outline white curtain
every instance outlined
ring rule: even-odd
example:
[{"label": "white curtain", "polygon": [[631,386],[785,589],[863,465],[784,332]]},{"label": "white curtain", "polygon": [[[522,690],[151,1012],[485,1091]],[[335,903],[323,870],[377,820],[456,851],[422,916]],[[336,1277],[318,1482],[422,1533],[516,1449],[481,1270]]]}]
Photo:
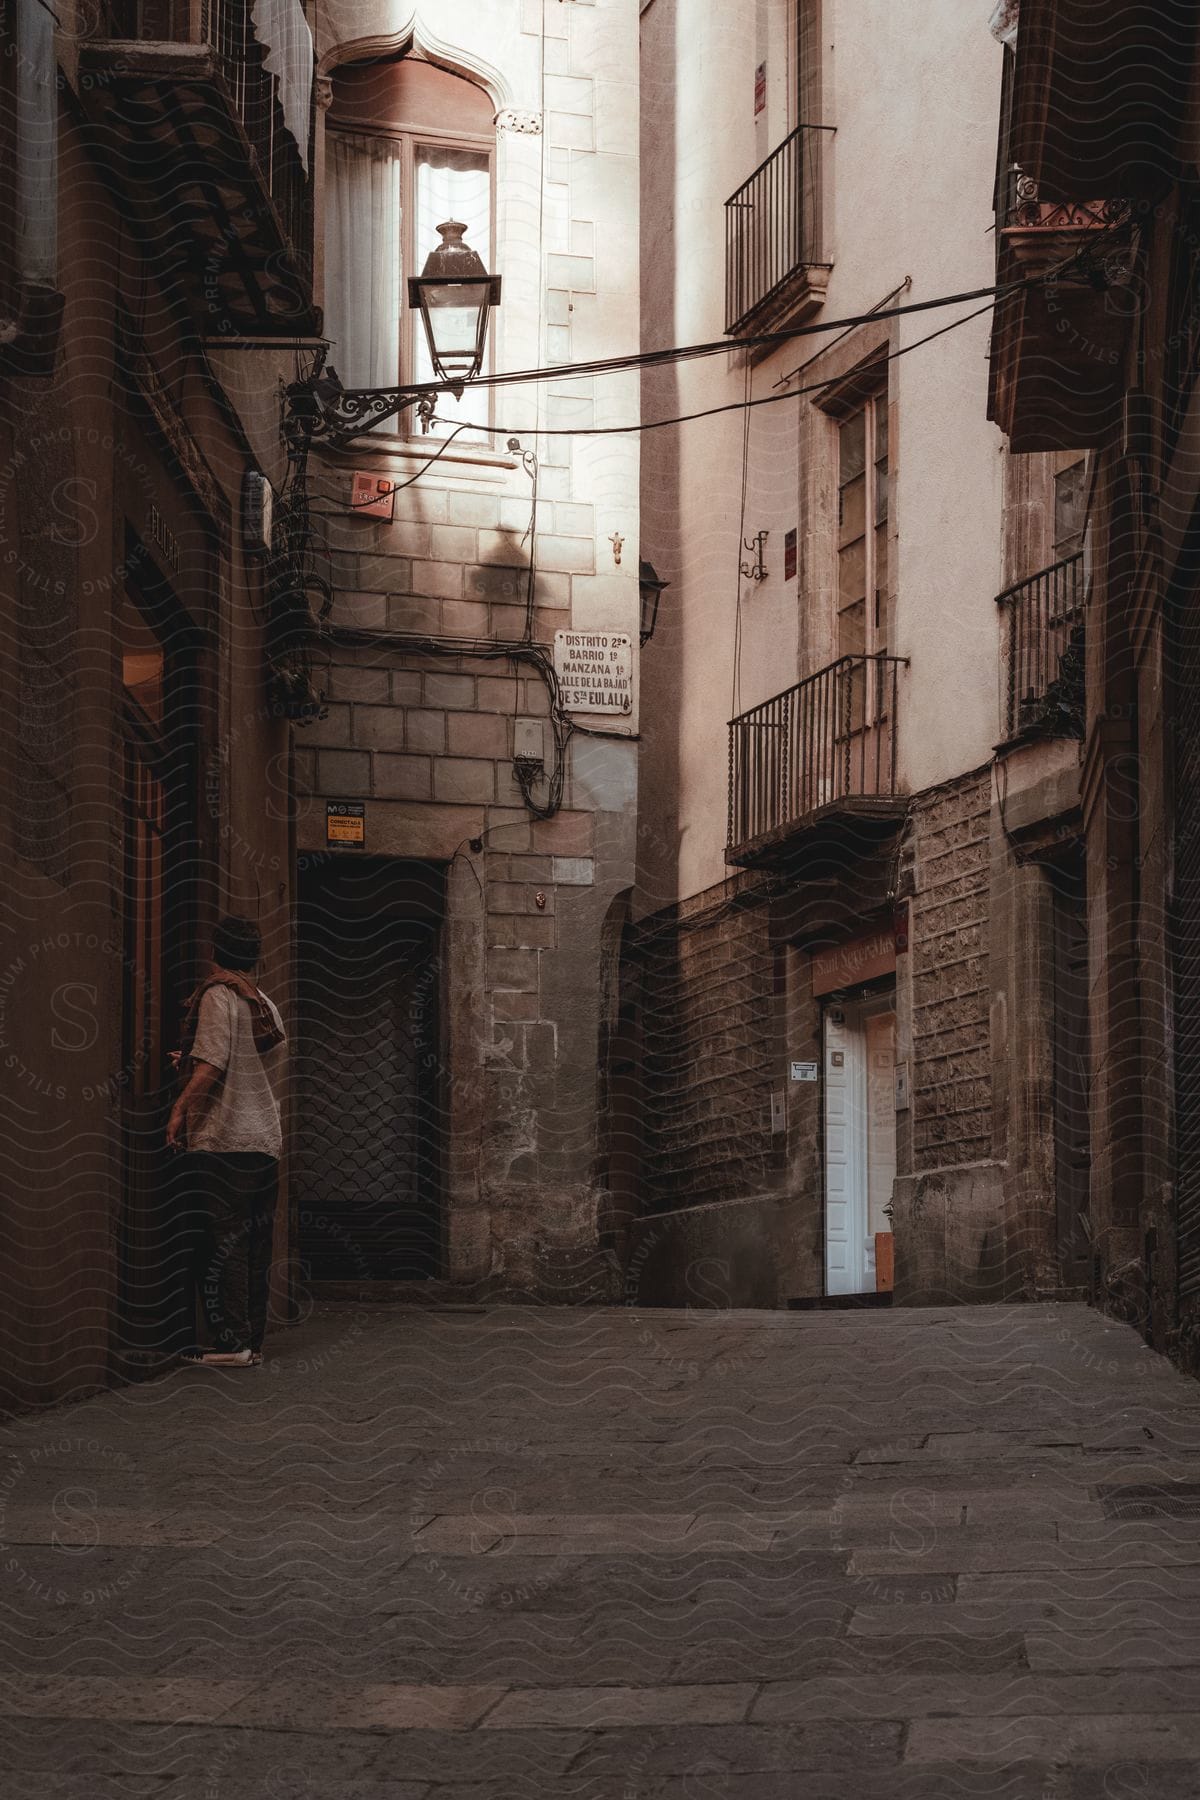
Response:
[{"label": "white curtain", "polygon": [[326,333],[331,340],[330,362],[346,388],[394,386],[399,380],[401,296],[401,144],[387,138],[330,133],[327,138],[325,299]]},{"label": "white curtain", "polygon": [[[455,219],[466,225],[465,240],[491,272],[491,188],[488,158],[486,154],[431,145],[418,145],[415,152],[415,210],[416,272],[422,271],[427,255],[441,243],[436,226]],[[438,396],[437,411],[450,424],[433,427],[440,436],[466,420],[476,427],[486,426],[488,418],[487,391],[467,392],[459,402],[449,395]],[[417,322],[414,331],[414,381],[433,380],[432,363],[422,326]],[[479,428],[460,432],[456,441],[478,440],[487,434]],[[496,327],[494,318],[488,333]]]},{"label": "white curtain", "polygon": [[304,171],[308,172],[310,113],[313,78],[314,50],[312,34],[305,17],[301,0],[253,0],[251,18],[254,35],[266,51],[264,66],[275,77],[285,127],[294,139]]}]

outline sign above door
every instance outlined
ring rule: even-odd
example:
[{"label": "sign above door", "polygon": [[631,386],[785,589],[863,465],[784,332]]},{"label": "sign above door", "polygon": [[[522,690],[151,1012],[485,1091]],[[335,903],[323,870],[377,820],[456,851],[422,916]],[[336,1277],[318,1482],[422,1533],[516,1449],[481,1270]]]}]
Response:
[{"label": "sign above door", "polygon": [[326,803],[326,843],[343,847],[349,845],[365,847],[365,803],[340,801]]},{"label": "sign above door", "polygon": [[862,933],[842,943],[814,951],[812,957],[812,992],[817,996],[857,986],[894,972],[896,968],[896,942],[894,926],[888,925]]}]

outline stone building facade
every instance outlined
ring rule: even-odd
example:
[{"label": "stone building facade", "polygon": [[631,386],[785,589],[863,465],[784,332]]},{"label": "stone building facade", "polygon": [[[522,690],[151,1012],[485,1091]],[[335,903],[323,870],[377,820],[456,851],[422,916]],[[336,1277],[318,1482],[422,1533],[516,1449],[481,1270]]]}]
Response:
[{"label": "stone building facade", "polygon": [[992,414],[1025,460],[1086,461],[1087,558],[1085,715],[1079,834],[1085,850],[1076,878],[1086,912],[1085,961],[1091,1050],[1086,1108],[1090,1143],[1090,1283],[1095,1300],[1142,1327],[1148,1340],[1193,1368],[1200,1364],[1200,1118],[1195,1101],[1200,990],[1197,984],[1197,745],[1200,741],[1195,623],[1197,455],[1197,38],[1193,8],[1121,4],[1106,16],[1103,52],[1090,34],[1087,9],[1068,0],[1023,0],[1007,51],[1002,156],[1022,177],[1001,218],[1004,267],[1048,269],[1046,285],[998,311],[992,342]]},{"label": "stone building facade", "polygon": [[[728,340],[728,358],[646,372],[645,419],[686,420],[645,437],[642,542],[669,588],[670,613],[644,655],[644,678],[662,700],[644,722],[638,882],[625,939],[625,1004],[643,1012],[625,1047],[641,1073],[617,1207],[644,1299],[764,1305],[982,1300],[1081,1291],[1086,1263],[1086,1147],[1077,1134],[1085,1034],[1073,896],[1080,847],[1079,722],[1068,678],[1080,595],[1078,455],[1011,455],[986,417],[987,304],[908,314],[905,306],[990,286],[1004,50],[981,21],[948,4],[873,24],[836,2],[688,7],[654,0],[643,11],[643,320],[646,343]],[[711,124],[702,147],[682,123],[698,116]],[[904,168],[903,184],[879,180],[880,168]],[[793,326],[815,335],[759,341]]]},{"label": "stone building facade", "polygon": [[[494,388],[468,431],[422,433],[414,411],[314,458],[313,498],[331,555],[332,601],[317,676],[328,706],[297,752],[299,1092],[293,1195],[301,1263],[329,1291],[429,1294],[448,1290],[561,1300],[598,1299],[614,1286],[602,1179],[598,1060],[613,911],[633,883],[639,618],[638,436],[588,436],[592,428],[636,423],[637,380],[628,373]],[[637,10],[632,0],[421,4],[399,25],[388,7],[328,6],[319,22],[318,241],[331,363],[348,387],[420,378],[419,342],[403,332],[374,365],[355,348],[356,312],[365,290],[340,225],[346,159],[391,167],[417,234],[403,254],[419,260],[434,207],[475,207],[470,230],[504,284],[491,325],[491,371],[546,368],[626,353],[637,343]],[[571,632],[614,645],[631,676],[627,707],[608,713],[568,708],[556,674],[556,640]],[[329,807],[360,808],[363,842],[331,841]],[[353,1022],[328,1053],[342,994],[354,994]],[[356,494],[383,491],[387,516],[356,515]],[[365,951],[353,925],[363,911],[374,922]],[[360,1055],[363,1021],[375,1053]]]},{"label": "stone building facade", "polygon": [[[282,519],[296,516],[279,389],[302,373],[314,330],[305,158],[312,103],[300,93],[296,137],[284,131],[260,44],[245,52],[240,100],[277,131],[275,164],[252,160],[246,122],[214,64],[214,43],[139,7],[47,9],[16,0],[1,11],[5,189],[0,200],[0,584],[6,627],[0,638],[0,832],[5,878],[0,1004],[6,1258],[0,1279],[5,1403],[44,1404],[159,1366],[190,1338],[189,1250],[198,1220],[172,1180],[163,1139],[183,1000],[207,963],[209,930],[222,911],[250,913],[264,933],[263,981],[290,1017],[289,701],[304,682],[289,610],[302,604],[278,539],[248,515],[247,492],[270,484]],[[188,129],[203,126],[215,147],[203,181],[191,157]],[[276,1303],[287,1308],[286,1242],[281,1214]],[[213,169],[237,203],[214,199]],[[156,157],[139,154],[146,132],[155,133]]]}]

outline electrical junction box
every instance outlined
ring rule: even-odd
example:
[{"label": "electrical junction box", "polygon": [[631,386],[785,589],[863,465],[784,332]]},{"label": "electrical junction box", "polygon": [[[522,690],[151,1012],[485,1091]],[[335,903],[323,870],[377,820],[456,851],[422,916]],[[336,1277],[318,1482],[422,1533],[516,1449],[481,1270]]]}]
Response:
[{"label": "electrical junction box", "polygon": [[355,471],[352,478],[351,501],[350,511],[356,515],[392,520],[394,515],[396,484],[395,477],[364,471]]},{"label": "electrical junction box", "polygon": [[519,760],[544,764],[544,731],[543,722],[536,718],[517,718],[514,722],[514,761]]},{"label": "electrical junction box", "polygon": [[246,471],[243,483],[242,505],[244,549],[249,553],[263,554],[270,551],[272,545],[274,489],[267,477],[259,471]]}]

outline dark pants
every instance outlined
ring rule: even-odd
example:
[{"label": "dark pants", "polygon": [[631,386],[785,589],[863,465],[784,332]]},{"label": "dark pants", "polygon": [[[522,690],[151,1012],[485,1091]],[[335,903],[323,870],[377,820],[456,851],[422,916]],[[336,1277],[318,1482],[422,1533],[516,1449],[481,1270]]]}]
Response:
[{"label": "dark pants", "polygon": [[261,1350],[266,1330],[274,1216],[276,1211],[278,1162],[266,1154],[193,1152],[188,1159],[198,1205],[207,1220],[199,1271],[200,1299],[210,1347],[224,1351]]}]

